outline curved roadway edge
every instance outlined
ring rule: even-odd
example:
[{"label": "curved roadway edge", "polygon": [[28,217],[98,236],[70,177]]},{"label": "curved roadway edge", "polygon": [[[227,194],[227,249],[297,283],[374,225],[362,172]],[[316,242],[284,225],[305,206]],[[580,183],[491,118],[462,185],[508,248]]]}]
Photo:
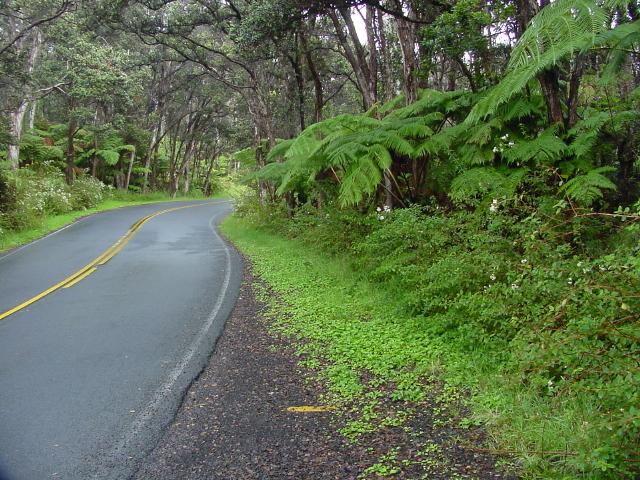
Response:
[{"label": "curved roadway edge", "polygon": [[[51,478],[80,479],[128,479],[146,454],[151,451],[182,402],[185,391],[206,365],[237,298],[242,275],[242,258],[217,234],[217,223],[233,209],[228,201],[161,215],[148,224],[108,265],[70,289],[56,293],[0,322],[0,468],[2,480]],[[18,288],[25,273],[19,267],[33,268],[45,258],[62,254],[66,269],[90,259],[95,250],[103,250],[136,219],[163,207],[158,204],[109,211],[90,216],[31,244],[0,258],[0,305],[2,309],[26,288],[38,289],[62,272],[49,264],[33,277],[34,286]],[[82,255],[69,254],[61,247],[76,244]],[[99,242],[88,233],[100,229]],[[192,299],[178,308],[175,300]],[[55,368],[67,369],[66,361],[71,372],[61,374]],[[54,369],[49,376],[38,369]],[[96,362],[95,373],[86,362]],[[150,290],[162,292],[153,298]],[[74,341],[74,329],[80,332]],[[42,348],[52,350],[42,355]],[[141,362],[130,362],[138,356]],[[113,368],[119,373],[113,379]]]},{"label": "curved roadway edge", "polygon": [[154,448],[173,419],[190,387],[207,365],[237,300],[243,275],[243,263],[240,255],[217,231],[218,225],[231,210],[215,215],[209,220],[209,226],[213,235],[224,247],[226,265],[222,289],[212,310],[191,344],[185,352],[179,363],[169,372],[165,380],[155,392],[150,403],[137,416],[118,443],[107,450],[104,461],[97,465],[91,473],[91,478],[97,480],[120,480],[126,478],[132,478],[141,462]]}]

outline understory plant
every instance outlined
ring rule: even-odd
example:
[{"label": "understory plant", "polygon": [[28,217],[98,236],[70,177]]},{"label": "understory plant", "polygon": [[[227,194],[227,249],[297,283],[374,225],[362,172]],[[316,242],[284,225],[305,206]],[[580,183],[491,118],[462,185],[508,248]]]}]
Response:
[{"label": "understory plant", "polygon": [[306,205],[288,220],[284,206],[263,207],[241,203],[237,212],[253,225],[296,240],[348,263],[353,272],[394,300],[397,317],[414,340],[412,364],[387,367],[420,371],[436,359],[445,366],[447,380],[473,388],[476,418],[483,421],[495,437],[498,449],[516,453],[527,473],[562,478],[562,471],[585,478],[633,478],[637,471],[640,431],[640,372],[637,359],[640,351],[640,282],[638,206],[612,217],[587,216],[567,219],[563,210],[558,211],[553,198],[522,197],[482,204],[473,211],[446,211],[436,204],[395,210],[374,209],[364,215],[355,210],[326,205],[322,210]]}]

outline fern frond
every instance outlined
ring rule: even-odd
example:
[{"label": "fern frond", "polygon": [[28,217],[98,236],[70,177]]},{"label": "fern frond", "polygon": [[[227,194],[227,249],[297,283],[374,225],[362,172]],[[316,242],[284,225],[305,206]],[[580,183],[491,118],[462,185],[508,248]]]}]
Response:
[{"label": "fern frond", "polygon": [[418,158],[427,155],[437,155],[446,153],[450,151],[454,143],[459,140],[467,131],[468,127],[461,124],[444,128],[440,131],[423,142],[419,143],[415,148],[413,157]]},{"label": "fern frond", "polygon": [[536,138],[532,140],[521,140],[515,143],[514,147],[505,149],[502,156],[510,164],[520,163],[525,164],[532,162],[539,164],[549,164],[559,161],[568,149],[567,145],[556,135],[556,128],[552,127],[547,129],[540,135]]},{"label": "fern frond", "polygon": [[386,149],[380,145],[373,145],[367,151],[358,161],[352,163],[346,170],[340,186],[340,192],[339,196],[340,202],[343,206],[357,204],[367,195],[371,194],[376,190],[382,179],[382,175],[384,170],[390,167],[392,161],[391,157]]},{"label": "fern frond", "polygon": [[500,170],[490,167],[478,167],[466,171],[455,178],[452,182],[449,195],[453,202],[458,205],[471,204],[477,204],[489,196],[496,197],[510,197],[514,195],[518,186],[522,181],[527,172],[524,168],[513,170]]},{"label": "fern frond", "polygon": [[576,176],[567,182],[561,187],[561,191],[565,191],[568,196],[579,204],[586,207],[590,206],[596,201],[603,198],[605,189],[614,191],[617,189],[615,184],[603,174],[616,172],[616,169],[612,167],[601,167],[590,170],[585,174]]},{"label": "fern frond", "polygon": [[496,114],[506,122],[513,120],[520,120],[526,117],[540,115],[544,110],[544,99],[539,95],[533,95],[529,98],[521,96],[513,98],[497,109]]},{"label": "fern frond", "polygon": [[534,17],[514,48],[507,68],[511,70],[521,68],[532,62],[536,63],[544,57],[550,62],[555,63],[569,53],[582,49],[595,41],[596,36],[605,31],[608,27],[609,12],[594,0],[556,0],[545,7]]},{"label": "fern frond", "polygon": [[598,111],[587,115],[584,119],[580,121],[570,130],[567,133],[569,137],[575,137],[569,146],[570,151],[577,158],[587,157],[591,152],[596,143],[598,137],[601,130],[606,123],[611,120],[611,115],[607,112]]},{"label": "fern frond", "polygon": [[608,40],[603,34],[609,30],[611,10],[594,0],[557,0],[544,7],[532,20],[529,26],[517,43],[512,52],[506,75],[499,84],[492,89],[475,105],[467,118],[467,122],[475,123],[496,111],[497,107],[506,102],[522,89],[542,71],[553,66],[561,60],[574,53],[587,50],[597,44],[602,44]]},{"label": "fern frond", "polygon": [[116,165],[120,158],[120,152],[115,150],[102,149],[96,151],[96,155],[104,161],[106,165],[112,166]]},{"label": "fern frond", "polygon": [[285,162],[273,162],[256,171],[250,173],[242,179],[246,183],[259,180],[268,181],[277,186],[281,184],[284,177],[290,169],[290,165]]},{"label": "fern frond", "polygon": [[468,166],[466,167],[472,166],[485,165],[493,161],[494,157],[494,152],[489,148],[484,148],[480,146],[472,144],[463,144],[458,149],[458,154],[463,165]]},{"label": "fern frond", "polygon": [[279,158],[283,158],[290,148],[295,142],[295,139],[291,139],[287,140],[282,140],[277,143],[268,153],[266,158],[267,162],[273,162]]},{"label": "fern frond", "polygon": [[501,128],[502,126],[500,119],[495,118],[486,123],[479,124],[469,128],[467,142],[473,144],[481,146],[486,145],[493,139],[493,130]]}]

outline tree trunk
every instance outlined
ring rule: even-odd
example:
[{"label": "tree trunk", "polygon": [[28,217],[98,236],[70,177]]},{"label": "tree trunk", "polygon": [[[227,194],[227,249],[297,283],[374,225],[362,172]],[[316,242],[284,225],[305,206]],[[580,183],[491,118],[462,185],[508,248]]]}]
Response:
[{"label": "tree trunk", "polygon": [[188,195],[190,188],[190,169],[188,163],[185,167],[184,174],[183,191],[184,195]]},{"label": "tree trunk", "polygon": [[383,15],[383,11],[378,11],[377,18],[378,31],[383,69],[382,68],[383,76],[384,99],[389,102],[396,94],[394,86],[393,72],[392,69],[391,58],[385,31]]},{"label": "tree trunk", "polygon": [[152,190],[156,190],[157,186],[157,172],[159,152],[159,142],[154,146],[153,153],[151,159],[151,173],[150,186]]},{"label": "tree trunk", "polygon": [[27,108],[28,104],[26,100],[23,100],[15,111],[10,113],[10,126],[11,142],[8,146],[7,158],[10,169],[15,170],[19,167],[19,155],[23,121]]},{"label": "tree trunk", "polygon": [[330,11],[329,15],[334,25],[337,38],[342,48],[344,57],[351,65],[356,78],[356,85],[363,98],[363,106],[365,110],[369,110],[376,102],[376,92],[371,91],[370,79],[371,77],[362,46],[359,41],[357,35],[349,10],[343,9],[340,12],[349,33],[353,47],[345,34],[343,26],[335,11]]},{"label": "tree trunk", "polygon": [[389,209],[393,209],[394,205],[393,184],[391,176],[391,172],[389,170],[385,170],[383,174],[384,187],[385,193],[385,198],[384,205]]},{"label": "tree trunk", "polygon": [[29,130],[33,130],[35,122],[36,112],[37,106],[37,102],[38,101],[34,100],[31,103],[31,105],[29,117]]},{"label": "tree trunk", "polygon": [[135,159],[136,154],[135,149],[134,150],[130,152],[130,155],[128,169],[125,182],[124,185],[124,190],[128,190],[130,182],[133,167]]},{"label": "tree trunk", "polygon": [[160,127],[158,124],[153,130],[152,137],[149,146],[145,155],[143,166],[144,170],[143,177],[142,192],[146,193],[147,189],[149,174],[149,169],[156,142],[158,137],[158,131]]},{"label": "tree trunk", "polygon": [[293,70],[296,83],[297,101],[297,105],[299,124],[300,132],[306,129],[304,105],[305,105],[304,88],[304,77],[301,69],[299,51],[294,55],[287,55]]},{"label": "tree trunk", "polygon": [[403,88],[406,98],[406,103],[409,104],[417,100],[417,80],[416,75],[418,68],[418,61],[415,50],[416,46],[415,24],[401,18],[397,18],[396,21],[403,62]]},{"label": "tree trunk", "polygon": [[209,196],[212,194],[211,187],[211,174],[214,166],[216,162],[216,156],[212,154],[211,158],[210,163],[207,170],[204,184],[203,188],[203,192],[205,196]]},{"label": "tree trunk", "polygon": [[[28,98],[23,98],[16,109],[10,115],[10,123],[11,143],[8,145],[7,158],[10,168],[14,170],[18,168],[19,164],[19,157],[20,145],[24,116],[29,103]],[[39,30],[35,29],[30,50],[27,58],[26,67],[27,74],[31,75],[34,69],[37,57],[42,41],[42,36]],[[17,49],[20,53],[25,47],[21,41]]]},{"label": "tree trunk", "polygon": [[374,26],[375,11],[373,7],[366,6],[365,27],[367,36],[368,56],[368,89],[372,94],[374,102],[377,102],[378,60],[377,48],[376,44]]},{"label": "tree trunk", "polygon": [[93,149],[91,165],[92,165],[91,170],[91,176],[96,179],[97,171],[97,165],[98,161],[97,150],[98,148],[97,137],[94,135]]},{"label": "tree trunk", "polygon": [[301,45],[304,51],[306,62],[313,80],[315,97],[314,114],[315,123],[322,121],[322,111],[324,106],[323,89],[321,80],[317,70],[310,50],[309,50],[307,41],[304,33],[300,33],[300,37]]},{"label": "tree trunk", "polygon": [[558,71],[556,68],[552,68],[544,71],[538,77],[544,96],[548,114],[549,124],[564,124],[564,118],[562,110],[560,95],[560,88],[558,76]]},{"label": "tree trunk", "polygon": [[76,122],[72,114],[68,124],[67,135],[67,141],[66,164],[65,177],[66,175],[66,181],[69,186],[73,185],[74,175],[74,169],[73,171],[75,157],[74,142],[74,138],[76,131]]}]

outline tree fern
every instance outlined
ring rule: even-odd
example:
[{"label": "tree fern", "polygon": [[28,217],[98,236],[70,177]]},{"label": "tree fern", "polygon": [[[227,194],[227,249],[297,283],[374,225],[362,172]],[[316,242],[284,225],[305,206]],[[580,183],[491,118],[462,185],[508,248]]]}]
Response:
[{"label": "tree fern", "polygon": [[256,180],[260,180],[269,181],[277,187],[280,186],[286,174],[291,169],[291,165],[286,162],[274,162],[268,164],[259,170],[251,173],[244,177],[243,181],[248,182]]},{"label": "tree fern", "polygon": [[513,50],[505,77],[474,106],[466,120],[470,123],[474,123],[495,112],[497,108],[521,90],[542,71],[556,64],[561,60],[574,53],[587,50],[596,45],[601,46],[610,42],[620,34],[627,34],[630,27],[622,25],[615,28],[612,33],[606,33],[610,28],[610,17],[614,7],[620,7],[630,2],[605,2],[604,6],[594,0],[558,0],[544,7],[533,19]]},{"label": "tree fern", "polygon": [[415,157],[419,157],[427,155],[437,155],[449,153],[453,148],[455,143],[458,141],[469,131],[468,126],[460,124],[458,125],[448,125],[443,128],[432,136],[416,145],[414,155]]},{"label": "tree fern", "polygon": [[608,62],[602,74],[602,80],[606,83],[614,80],[621,69],[634,46],[640,43],[640,20],[631,23],[623,24],[612,30],[604,33],[599,36],[597,43],[610,45],[611,49],[609,55]]},{"label": "tree fern", "polygon": [[96,155],[105,162],[106,165],[113,166],[117,164],[120,159],[120,152],[117,150],[105,149],[101,149],[96,151]]},{"label": "tree fern", "polygon": [[[314,182],[317,176],[330,169],[340,182],[340,201],[344,204],[356,203],[375,191],[381,181],[384,170],[389,168],[394,157],[417,158],[416,144],[433,135],[435,126],[442,122],[443,114],[438,112],[430,112],[424,115],[406,116],[403,108],[394,110],[382,119],[371,118],[368,114],[360,115],[342,115],[310,126],[295,139],[281,142],[270,152],[268,159],[282,158],[285,162],[283,167],[265,167],[264,172],[259,172],[253,178],[269,179],[279,186],[277,193],[282,194],[303,179],[307,182]],[[454,95],[425,94],[423,101],[435,104]]]},{"label": "tree fern", "polygon": [[519,121],[528,117],[531,118],[541,118],[544,114],[544,100],[540,94],[532,94],[527,96],[515,96],[496,109],[496,115],[500,117],[504,122]]},{"label": "tree fern", "polygon": [[531,63],[536,64],[544,63],[548,65],[556,63],[568,54],[581,50],[593,43],[597,35],[607,30],[610,12],[596,1],[592,0],[557,0],[545,7],[533,18],[512,52],[508,67],[510,71],[525,68]]},{"label": "tree fern", "polygon": [[58,145],[48,145],[42,136],[31,133],[24,133],[21,138],[20,155],[27,163],[41,163],[58,161],[62,161],[64,157],[64,152]]}]

